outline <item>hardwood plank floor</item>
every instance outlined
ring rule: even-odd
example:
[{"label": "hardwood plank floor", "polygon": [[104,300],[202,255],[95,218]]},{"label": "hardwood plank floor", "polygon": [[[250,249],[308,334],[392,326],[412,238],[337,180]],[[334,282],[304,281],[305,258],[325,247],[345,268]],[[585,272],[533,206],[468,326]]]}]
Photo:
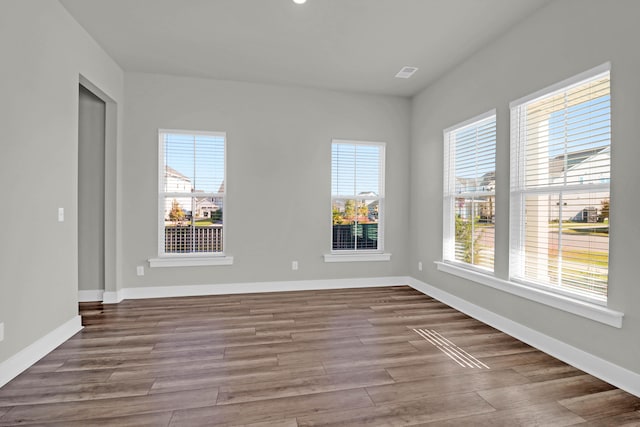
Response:
[{"label": "hardwood plank floor", "polygon": [[[272,427],[347,425],[401,426],[414,425],[470,426],[569,425],[597,426],[640,425],[640,398],[633,396],[537,350],[406,286],[392,287],[175,298],[125,301],[118,305],[80,304],[85,328],[0,390],[0,426],[21,425],[78,426],[189,426],[194,425]],[[426,332],[437,334],[456,345],[440,345]]]}]

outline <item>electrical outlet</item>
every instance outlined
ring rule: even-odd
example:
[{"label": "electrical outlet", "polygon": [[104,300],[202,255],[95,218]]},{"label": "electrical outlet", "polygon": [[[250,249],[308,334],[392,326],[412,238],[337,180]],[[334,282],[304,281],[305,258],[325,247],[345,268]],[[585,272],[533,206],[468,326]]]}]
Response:
[{"label": "electrical outlet", "polygon": [[60,207],[59,209],[58,207],[58,222],[64,222],[64,208]]},{"label": "electrical outlet", "polygon": [[0,323],[0,342],[4,340],[4,322]]},{"label": "electrical outlet", "polygon": [[144,266],[139,265],[138,267],[137,265],[136,271],[138,276],[144,276]]},{"label": "electrical outlet", "polygon": [[291,267],[293,271],[298,270],[298,261],[292,261],[292,265]]},{"label": "electrical outlet", "polygon": [[423,265],[421,261],[419,261],[418,264],[418,270],[421,271],[423,270]]}]

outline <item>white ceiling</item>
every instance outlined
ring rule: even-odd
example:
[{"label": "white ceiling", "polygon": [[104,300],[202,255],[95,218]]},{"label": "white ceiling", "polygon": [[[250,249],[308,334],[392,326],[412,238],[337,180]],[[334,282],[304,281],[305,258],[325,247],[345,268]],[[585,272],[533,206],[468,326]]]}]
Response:
[{"label": "white ceiling", "polygon": [[[326,88],[330,89],[409,96],[415,94],[478,49],[517,23],[550,0],[309,0],[303,5],[296,5],[290,0],[60,0],[63,5],[125,71],[131,71]],[[404,65],[420,68],[410,80],[393,77]]]}]

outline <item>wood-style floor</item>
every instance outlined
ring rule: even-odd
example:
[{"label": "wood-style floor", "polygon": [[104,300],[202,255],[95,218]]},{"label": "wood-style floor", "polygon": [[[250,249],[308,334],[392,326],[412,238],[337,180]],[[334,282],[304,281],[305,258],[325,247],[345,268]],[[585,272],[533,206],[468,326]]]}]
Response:
[{"label": "wood-style floor", "polygon": [[411,425],[459,426],[576,425],[601,426],[640,425],[640,399],[555,359],[408,287],[373,288],[123,301],[119,305],[82,304],[81,313],[86,328],[0,390],[0,422],[2,426],[20,424],[75,426],[177,426],[206,425],[295,426],[340,425],[400,426]]}]

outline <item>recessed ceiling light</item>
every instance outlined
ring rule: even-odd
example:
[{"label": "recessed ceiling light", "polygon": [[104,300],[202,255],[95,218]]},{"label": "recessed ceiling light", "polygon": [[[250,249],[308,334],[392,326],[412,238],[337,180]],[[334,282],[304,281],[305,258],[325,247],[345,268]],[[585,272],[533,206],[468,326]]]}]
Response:
[{"label": "recessed ceiling light", "polygon": [[397,78],[406,78],[404,79],[411,77],[418,69],[417,67],[405,66],[394,76]]},{"label": "recessed ceiling light", "polygon": [[299,4],[303,4],[307,1],[305,0],[293,0],[294,3]]}]

